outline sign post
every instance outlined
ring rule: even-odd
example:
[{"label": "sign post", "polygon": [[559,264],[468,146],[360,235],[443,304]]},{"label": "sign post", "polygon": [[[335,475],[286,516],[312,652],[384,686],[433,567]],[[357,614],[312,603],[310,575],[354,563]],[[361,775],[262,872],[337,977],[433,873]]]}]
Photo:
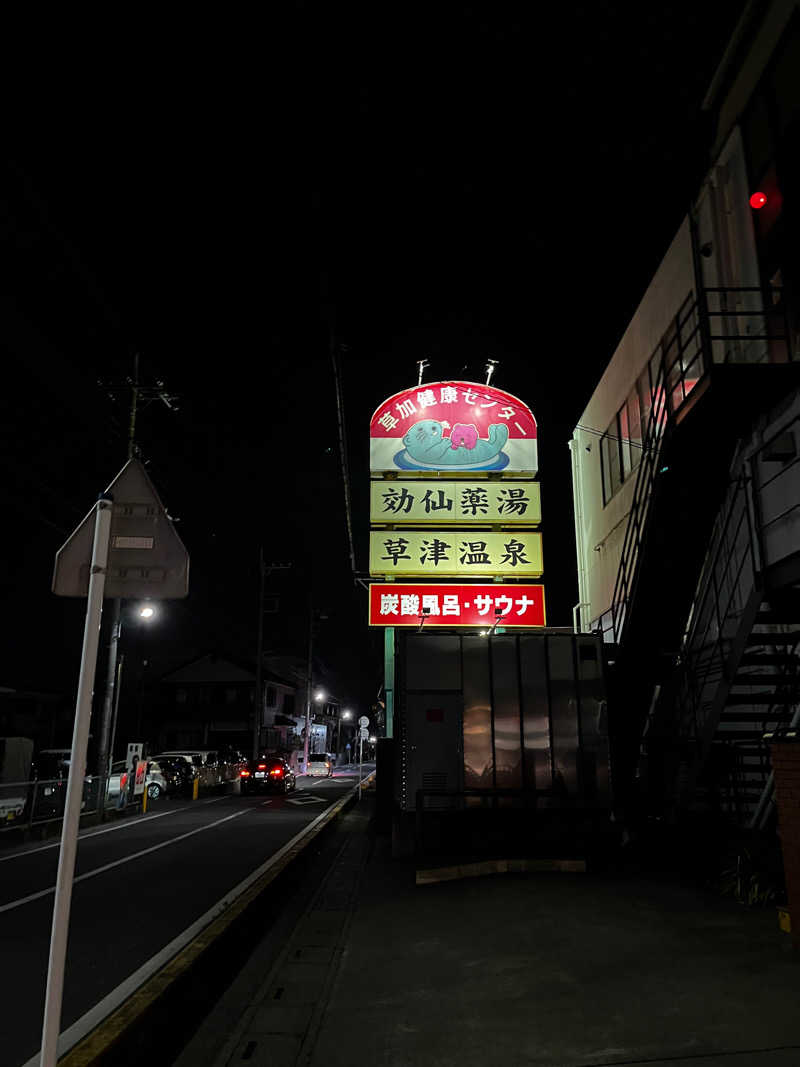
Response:
[{"label": "sign post", "polygon": [[358,796],[360,802],[362,790],[362,782],[363,742],[368,733],[367,728],[369,724],[369,718],[362,715],[359,719],[359,773]]},{"label": "sign post", "polygon": [[[128,461],[105,491],[113,497],[109,554],[106,578],[105,596],[118,600],[139,597],[146,599],[184,598],[188,593],[188,555],[142,463],[135,458]],[[91,539],[90,514],[57,552],[52,587],[56,595],[74,597],[86,596]],[[101,775],[108,775],[114,743],[109,744],[113,706],[110,696],[113,688],[108,685],[102,715],[98,767]],[[115,671],[121,628],[120,609],[115,605],[109,654],[109,671]]]},{"label": "sign post", "polygon": [[65,960],[80,815],[99,639],[110,535],[112,506],[110,497],[105,493],[96,503],[84,633],[64,818],[63,822],[54,902],[41,1049],[41,1067],[55,1067],[58,1056],[57,1044],[60,1028]]},{"label": "sign post", "polygon": [[[56,1067],[63,995],[64,970],[80,815],[103,602],[104,596],[119,599],[138,596],[156,600],[187,597],[189,557],[141,462],[131,458],[56,555],[52,586],[55,595],[87,598],[87,606],[66,800],[61,839],[52,924],[40,1059],[40,1067]],[[99,803],[104,803],[105,779],[101,774]],[[104,723],[103,736],[108,737],[108,726]],[[105,755],[101,768],[108,766]]]}]

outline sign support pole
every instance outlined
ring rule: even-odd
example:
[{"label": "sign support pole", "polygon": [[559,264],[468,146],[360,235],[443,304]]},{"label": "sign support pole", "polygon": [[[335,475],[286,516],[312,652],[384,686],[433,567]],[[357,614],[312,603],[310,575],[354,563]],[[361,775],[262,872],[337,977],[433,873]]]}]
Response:
[{"label": "sign support pole", "polygon": [[78,833],[98,650],[111,525],[112,504],[109,494],[104,494],[96,503],[93,544],[84,632],[65,810],[63,822],[53,912],[40,1061],[41,1067],[55,1067],[58,1056],[57,1044],[60,1029],[65,962]]},{"label": "sign support pole", "polygon": [[393,737],[393,707],[395,663],[395,632],[394,627],[386,627],[384,634],[384,683],[385,705],[385,735],[388,739]]},{"label": "sign support pole", "polygon": [[361,799],[362,789],[362,778],[363,774],[362,767],[363,745],[363,737],[359,736],[359,773],[358,796],[359,803]]}]

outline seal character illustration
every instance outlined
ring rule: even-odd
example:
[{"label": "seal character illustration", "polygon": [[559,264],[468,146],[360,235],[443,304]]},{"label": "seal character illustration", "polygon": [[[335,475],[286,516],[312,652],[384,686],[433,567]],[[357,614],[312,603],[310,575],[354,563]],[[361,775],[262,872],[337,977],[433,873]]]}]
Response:
[{"label": "seal character illustration", "polygon": [[414,424],[404,436],[403,441],[409,457],[417,464],[435,469],[442,467],[458,467],[469,469],[489,463],[498,458],[508,438],[508,426],[501,424],[494,424],[489,427],[487,439],[480,438],[475,426],[459,424],[453,427],[451,438],[444,436],[442,423],[432,419],[423,419]]}]

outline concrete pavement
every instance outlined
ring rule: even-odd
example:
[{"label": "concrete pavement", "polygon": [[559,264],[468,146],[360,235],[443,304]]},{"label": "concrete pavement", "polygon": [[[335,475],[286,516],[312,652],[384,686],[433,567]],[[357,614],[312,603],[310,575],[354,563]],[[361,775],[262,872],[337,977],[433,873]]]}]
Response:
[{"label": "concrete pavement", "polygon": [[369,799],[346,818],[351,832],[320,889],[292,931],[272,969],[234,1005],[228,996],[226,1018],[210,1016],[206,1033],[225,1031],[212,1059],[202,1059],[202,1032],[176,1064],[337,1067],[357,1061],[395,1067],[484,1067],[488,1064],[581,1067],[618,1064],[681,1067],[795,1067],[800,1061],[800,960],[785,944],[772,909],[752,911],[700,889],[650,876],[559,872],[498,875],[417,886],[413,862],[392,860],[389,840],[369,831]]}]

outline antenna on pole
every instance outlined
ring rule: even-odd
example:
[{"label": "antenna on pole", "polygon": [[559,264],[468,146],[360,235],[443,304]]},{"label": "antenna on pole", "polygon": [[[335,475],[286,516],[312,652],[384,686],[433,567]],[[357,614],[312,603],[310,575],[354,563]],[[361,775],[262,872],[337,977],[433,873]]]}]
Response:
[{"label": "antenna on pole", "polygon": [[422,382],[424,371],[431,365],[427,359],[423,359],[416,362],[419,369],[418,376],[418,386],[422,384]]},{"label": "antenna on pole", "polygon": [[485,369],[486,377],[485,385],[489,386],[495,367],[498,365],[499,361],[488,357]]}]

